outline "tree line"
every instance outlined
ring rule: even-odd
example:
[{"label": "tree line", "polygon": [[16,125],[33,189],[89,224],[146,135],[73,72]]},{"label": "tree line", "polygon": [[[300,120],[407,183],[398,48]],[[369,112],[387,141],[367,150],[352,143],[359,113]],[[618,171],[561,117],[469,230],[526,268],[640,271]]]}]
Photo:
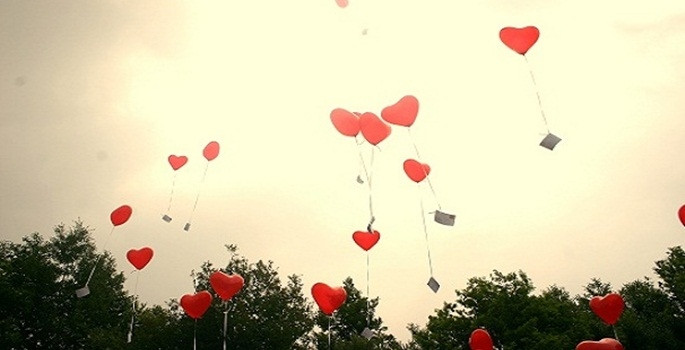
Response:
[{"label": "tree line", "polygon": [[[536,294],[532,280],[522,271],[504,273],[494,270],[488,277],[471,277],[464,289],[455,291],[456,297],[430,316],[425,325],[409,324],[408,328],[412,336],[408,342],[401,342],[391,335],[375,311],[380,299],[363,296],[350,277],[342,281],[348,299],[332,318],[321,313],[309,300],[309,292],[298,275],[280,276],[273,261],[250,262],[232,245],[225,246],[230,259],[224,267],[207,262],[191,273],[198,290],[210,290],[209,275],[217,270],[241,275],[245,280],[244,288],[229,303],[214,298],[208,310],[198,322],[186,316],[176,300],[170,300],[164,305],[148,305],[141,303],[124,289],[125,274],[116,268],[115,260],[108,252],[98,253],[88,227],[79,221],[70,226],[58,225],[48,239],[37,233],[24,237],[20,243],[0,241],[0,349],[191,349],[196,338],[198,349],[221,349],[225,339],[228,349],[291,349],[302,350],[325,349],[344,350],[369,349],[442,350],[469,349],[468,338],[473,329],[485,327],[492,336],[497,349],[573,349],[581,341],[618,337],[625,349],[646,350],[685,349],[685,251],[680,247],[669,248],[665,258],[655,262],[656,280],[644,278],[626,284],[617,290],[598,279],[593,279],[585,286],[583,295],[572,296],[563,287],[551,286]],[[625,299],[626,309],[614,328],[605,324],[591,312],[588,306],[589,298],[616,291]],[[87,277],[94,262],[101,259],[90,282],[91,295],[78,299],[74,292]],[[131,342],[127,342],[132,316],[134,320]],[[371,338],[361,335],[366,327],[374,332]],[[224,314],[227,318],[225,338],[223,326]]]}]

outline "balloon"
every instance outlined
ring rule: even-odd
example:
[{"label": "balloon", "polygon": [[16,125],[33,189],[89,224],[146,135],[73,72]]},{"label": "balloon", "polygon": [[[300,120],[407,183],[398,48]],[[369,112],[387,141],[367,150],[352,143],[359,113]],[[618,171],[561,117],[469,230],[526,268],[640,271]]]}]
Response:
[{"label": "balloon", "polygon": [[153,250],[148,247],[144,247],[139,250],[132,249],[127,252],[126,256],[128,260],[136,269],[141,270],[149,263],[152,258],[154,254]]},{"label": "balloon", "polygon": [[408,159],[403,163],[404,170],[408,177],[412,180],[418,183],[424,180],[430,172],[430,166],[427,164],[419,162],[413,159]]},{"label": "balloon", "polygon": [[244,285],[244,280],[241,276],[236,274],[228,275],[220,271],[216,271],[210,275],[209,281],[214,291],[218,294],[220,298],[224,301],[230,300],[233,296],[241,290]]},{"label": "balloon", "polygon": [[212,300],[212,296],[209,292],[205,290],[194,294],[187,294],[181,297],[180,301],[180,305],[184,310],[191,318],[196,319],[201,318],[204,313],[206,312],[210,305]]},{"label": "balloon", "polygon": [[353,233],[352,237],[355,243],[364,250],[367,251],[371,249],[378,242],[380,238],[380,233],[375,230],[373,232],[363,231],[357,231]]},{"label": "balloon", "polygon": [[482,329],[477,329],[472,332],[469,339],[469,345],[472,350],[493,350],[493,342],[489,334],[486,330],[481,328]]},{"label": "balloon", "polygon": [[369,112],[365,112],[360,117],[360,129],[364,137],[367,141],[373,145],[377,145],[389,136],[391,132],[390,126],[386,124],[379,118],[374,114]]},{"label": "balloon", "polygon": [[342,8],[345,8],[348,4],[348,0],[336,0],[337,5]]},{"label": "balloon", "polygon": [[132,208],[127,205],[123,205],[116,209],[111,213],[110,217],[111,221],[114,226],[118,226],[123,224],[127,222],[132,214]]},{"label": "balloon", "polygon": [[208,143],[203,150],[203,156],[209,161],[213,160],[214,159],[218,156],[219,152],[219,144],[215,141],[211,141],[213,142]]},{"label": "balloon", "polygon": [[347,293],[343,287],[337,287],[333,288],[323,283],[317,283],[312,286],[311,292],[315,301],[323,313],[330,316],[344,303],[347,297]]},{"label": "balloon", "polygon": [[168,157],[168,161],[174,171],[179,169],[187,163],[188,159],[186,156],[179,156],[171,155]]},{"label": "balloon", "polygon": [[622,297],[618,294],[614,293],[610,293],[603,297],[595,296],[589,301],[589,305],[593,312],[605,322],[610,325],[615,324],[621,315],[624,309],[624,302]]},{"label": "balloon", "polygon": [[520,28],[506,27],[501,30],[499,35],[502,42],[511,49],[524,56],[530,48],[535,44],[539,37],[539,29],[533,26],[527,26],[529,27]]},{"label": "balloon", "polygon": [[380,116],[387,122],[389,123],[408,127],[412,125],[417,117],[419,104],[417,99],[414,96],[408,95],[403,97],[396,103],[383,109]]},{"label": "balloon", "polygon": [[359,117],[355,114],[340,108],[338,108],[333,110],[330,114],[330,118],[335,128],[342,134],[346,136],[355,136],[359,133],[360,127]]},{"label": "balloon", "polygon": [[575,350],[623,350],[624,348],[620,342],[615,339],[611,338],[605,338],[599,341],[584,341],[580,343],[576,346]]},{"label": "balloon", "polygon": [[678,216],[682,224],[685,225],[685,205],[684,205],[679,209],[678,214]]}]

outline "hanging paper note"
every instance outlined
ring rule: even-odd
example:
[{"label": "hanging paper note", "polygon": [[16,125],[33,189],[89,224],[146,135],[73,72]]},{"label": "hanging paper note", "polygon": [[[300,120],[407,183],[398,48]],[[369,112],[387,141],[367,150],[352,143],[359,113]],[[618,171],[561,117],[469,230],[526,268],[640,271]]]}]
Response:
[{"label": "hanging paper note", "polygon": [[555,135],[551,133],[550,133],[545,136],[545,138],[541,141],[540,146],[541,146],[550,150],[553,150],[556,145],[561,141],[561,138],[560,138]]},{"label": "hanging paper note", "polygon": [[443,212],[439,210],[436,210],[434,214],[434,221],[443,225],[450,226],[454,226],[456,217],[454,214],[450,214]]},{"label": "hanging paper note", "polygon": [[428,282],[427,284],[431,290],[435,293],[437,293],[440,287],[440,285],[437,280],[436,280],[432,277],[431,277]]}]

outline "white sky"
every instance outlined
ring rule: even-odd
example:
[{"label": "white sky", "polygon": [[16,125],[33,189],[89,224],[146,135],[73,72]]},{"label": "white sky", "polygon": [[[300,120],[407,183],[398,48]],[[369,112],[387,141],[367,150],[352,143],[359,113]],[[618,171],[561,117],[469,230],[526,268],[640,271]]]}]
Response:
[{"label": "white sky", "polygon": [[[371,295],[381,297],[378,313],[397,337],[408,340],[407,323],[422,323],[473,276],[484,276],[494,269],[527,272],[539,289],[556,283],[577,294],[593,276],[618,286],[652,273],[653,262],[664,257],[667,247],[683,244],[685,235],[675,212],[685,201],[685,166],[679,160],[685,144],[683,111],[685,2],[565,1],[420,1],[354,0],[343,10],[332,0],[268,1],[1,1],[0,6],[0,235],[14,241],[36,230],[48,236],[54,225],[80,218],[91,227],[101,250],[110,230],[109,213],[124,203],[135,209],[131,221],[116,229],[107,246],[124,272],[132,269],[124,257],[128,249],[152,246],[156,255],[141,277],[137,292],[144,302],[159,303],[192,291],[191,270],[208,260],[222,267],[229,259],[222,245],[234,242],[249,260],[272,259],[283,274],[302,274],[306,293],[316,281],[338,286],[349,275],[365,291],[365,254],[351,241],[352,232],[364,229],[368,220],[367,188],[354,182],[359,170],[357,149],[352,140],[336,133],[328,117],[332,108],[376,112],[411,93],[420,101],[419,115],[411,131],[424,161],[432,166],[431,179],[444,210],[457,214],[456,226],[428,225],[435,276],[443,288],[434,295],[425,284],[429,276],[416,186],[402,172],[402,162],[414,154],[406,131],[396,126],[377,154],[374,170],[374,203],[381,240],[371,251]],[[549,127],[564,140],[551,152],[538,146],[544,130],[525,60],[498,41],[501,27],[536,25],[542,34],[527,56],[536,77]],[[192,207],[205,163],[201,150],[212,139],[221,143],[221,155],[210,164],[190,233],[182,230]],[[191,161],[177,173],[171,223],[162,222],[174,174],[166,160],[169,154],[187,155]],[[430,190],[423,186],[427,206],[431,201]]]}]

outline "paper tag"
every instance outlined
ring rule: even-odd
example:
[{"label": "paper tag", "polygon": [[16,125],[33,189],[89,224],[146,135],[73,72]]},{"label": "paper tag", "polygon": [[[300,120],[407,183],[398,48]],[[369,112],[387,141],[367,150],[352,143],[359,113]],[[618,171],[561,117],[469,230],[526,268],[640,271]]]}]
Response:
[{"label": "paper tag", "polygon": [[374,336],[374,332],[370,329],[367,326],[361,333],[362,336],[367,339],[367,340],[372,338]]},{"label": "paper tag", "polygon": [[184,227],[185,232],[186,231],[189,231],[190,227],[190,223],[186,223]]},{"label": "paper tag", "polygon": [[454,214],[450,214],[442,212],[443,211],[436,210],[434,214],[434,221],[443,225],[450,226],[454,226],[456,217]]},{"label": "paper tag", "polygon": [[162,218],[163,220],[164,221],[168,223],[172,221],[172,218],[169,216],[165,214]]},{"label": "paper tag", "polygon": [[368,31],[368,28],[364,28],[366,29],[363,29],[362,34],[363,35],[367,35]]},{"label": "paper tag", "polygon": [[88,285],[87,285],[82,288],[76,290],[76,295],[79,299],[80,298],[84,297],[90,294],[90,291]]},{"label": "paper tag", "polygon": [[358,175],[356,179],[357,183],[362,184],[364,184],[364,182],[362,178],[361,179],[361,175]]},{"label": "paper tag", "polygon": [[427,284],[434,293],[437,293],[440,287],[439,283],[432,277],[431,277],[428,282]]},{"label": "paper tag", "polygon": [[132,332],[129,332],[128,335],[127,339],[127,343],[131,343],[132,339]]},{"label": "paper tag", "polygon": [[541,146],[550,150],[553,150],[556,145],[562,140],[554,134],[550,133],[549,134],[545,136],[545,138],[541,141],[540,146]]}]

